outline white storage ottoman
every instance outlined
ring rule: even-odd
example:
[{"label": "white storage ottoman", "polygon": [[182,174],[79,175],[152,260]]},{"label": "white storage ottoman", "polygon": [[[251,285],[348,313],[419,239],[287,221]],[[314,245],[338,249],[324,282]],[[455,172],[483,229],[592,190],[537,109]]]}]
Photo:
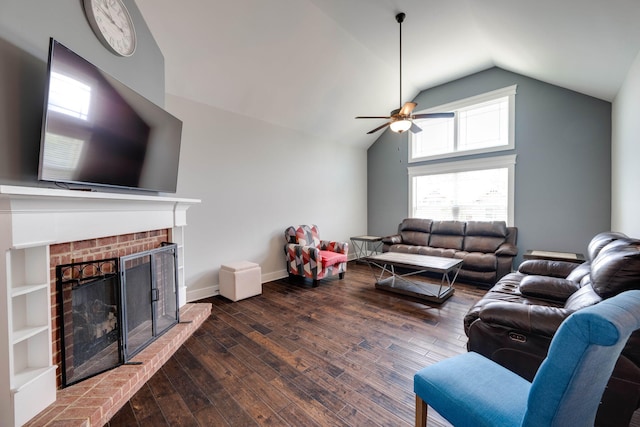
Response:
[{"label": "white storage ottoman", "polygon": [[248,261],[240,261],[230,264],[222,265],[219,275],[220,283],[220,294],[230,300],[235,301],[257,295],[262,294],[261,275],[261,269],[259,265]]}]

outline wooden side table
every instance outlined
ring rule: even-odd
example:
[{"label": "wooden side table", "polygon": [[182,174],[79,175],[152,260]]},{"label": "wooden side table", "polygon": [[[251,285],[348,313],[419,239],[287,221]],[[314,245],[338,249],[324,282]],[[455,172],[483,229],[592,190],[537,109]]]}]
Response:
[{"label": "wooden side table", "polygon": [[527,250],[523,256],[523,260],[536,259],[543,259],[555,261],[561,261],[577,263],[582,263],[586,260],[583,254],[580,253],[566,252],[548,251],[538,250]]},{"label": "wooden side table", "polygon": [[382,237],[376,236],[362,235],[364,236],[355,236],[350,238],[354,248],[355,258],[358,262],[361,258],[376,254],[381,252],[382,246]]}]

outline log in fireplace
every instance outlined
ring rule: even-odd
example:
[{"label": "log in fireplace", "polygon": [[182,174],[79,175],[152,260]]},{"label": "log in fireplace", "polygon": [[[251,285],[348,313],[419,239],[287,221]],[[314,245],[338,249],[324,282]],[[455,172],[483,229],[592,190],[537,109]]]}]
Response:
[{"label": "log in fireplace", "polygon": [[158,248],[116,258],[65,264],[56,267],[56,279],[58,290],[58,302],[62,341],[62,385],[65,387],[126,363],[134,356],[173,326],[179,322],[179,311],[177,265],[177,245],[168,243]]}]

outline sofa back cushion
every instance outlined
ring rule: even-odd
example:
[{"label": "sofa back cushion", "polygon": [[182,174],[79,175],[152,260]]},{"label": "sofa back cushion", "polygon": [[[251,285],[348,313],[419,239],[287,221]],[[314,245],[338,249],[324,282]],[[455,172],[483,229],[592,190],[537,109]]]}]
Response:
[{"label": "sofa back cushion", "polygon": [[601,249],[592,263],[590,277],[591,281],[591,285],[596,293],[604,299],[609,298],[621,292],[632,289],[640,289],[640,240],[630,239],[619,239],[610,243]]},{"label": "sofa back cushion", "polygon": [[422,246],[428,246],[432,224],[432,220],[428,219],[412,218],[406,218],[399,226],[399,234],[401,235],[403,244]]},{"label": "sofa back cushion", "polygon": [[464,246],[464,239],[466,222],[456,221],[433,221],[431,229],[431,235],[429,241],[429,246],[450,249],[463,250]]},{"label": "sofa back cushion", "polygon": [[505,242],[508,232],[505,221],[468,221],[466,225],[466,236],[464,240],[464,251],[471,252],[493,253]]},{"label": "sofa back cushion", "polygon": [[587,249],[588,258],[591,262],[596,258],[602,248],[606,246],[610,243],[616,240],[621,239],[627,238],[626,235],[618,232],[606,231],[607,232],[602,232],[593,237],[590,242]]}]

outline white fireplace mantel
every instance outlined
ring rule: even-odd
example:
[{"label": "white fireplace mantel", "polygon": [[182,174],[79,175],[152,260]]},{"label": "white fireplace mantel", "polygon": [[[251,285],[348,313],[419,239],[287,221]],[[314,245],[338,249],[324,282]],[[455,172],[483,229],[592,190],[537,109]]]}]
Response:
[{"label": "white fireplace mantel", "polygon": [[0,234],[0,247],[9,248],[17,248],[35,246],[96,238],[159,229],[181,227],[186,226],[186,211],[191,205],[199,203],[201,200],[156,196],[109,193],[28,187],[6,186],[0,185],[0,217],[2,230],[12,233],[6,237]]},{"label": "white fireplace mantel", "polygon": [[186,289],[184,281],[184,229],[187,209],[201,200],[147,195],[110,193],[0,185],[0,426],[20,426],[54,401],[56,394],[55,367],[52,363],[51,302],[49,278],[49,246],[54,244],[162,229],[172,229],[172,239],[179,247],[178,266],[179,296],[180,306],[186,302]]}]

